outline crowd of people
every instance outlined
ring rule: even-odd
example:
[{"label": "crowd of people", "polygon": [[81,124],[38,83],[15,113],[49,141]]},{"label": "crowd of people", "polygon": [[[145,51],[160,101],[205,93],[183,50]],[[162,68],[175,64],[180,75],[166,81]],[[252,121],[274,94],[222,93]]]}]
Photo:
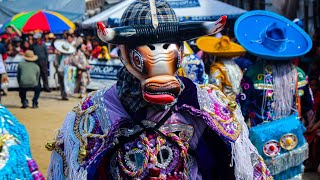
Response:
[{"label": "crowd of people", "polygon": [[[57,73],[62,100],[68,100],[68,95],[75,93],[80,93],[79,97],[82,98],[86,92],[86,88],[90,81],[89,67],[89,60],[93,59],[106,60],[110,60],[118,56],[117,48],[110,52],[109,51],[107,46],[101,44],[98,39],[90,36],[84,36],[84,33],[76,34],[71,30],[59,35],[55,35],[49,32],[36,32],[22,33],[13,25],[6,27],[6,31],[0,37],[0,52],[2,56],[1,60],[3,61],[0,72],[2,76],[2,83],[7,83],[8,79],[5,68],[6,60],[11,57],[20,56],[27,62],[25,55],[35,54],[36,59],[31,63],[36,63],[40,69],[40,80],[37,76],[37,70],[28,63],[21,63],[18,68],[18,72],[17,77],[22,105],[22,109],[28,107],[28,102],[25,95],[28,90],[33,90],[35,94],[32,107],[37,108],[38,106],[38,100],[41,90],[48,92],[51,92],[48,81],[48,58],[49,54],[56,54],[56,59],[54,63]],[[68,71],[68,69],[63,67],[61,61],[68,65],[75,67],[74,82],[74,87],[68,90],[65,86],[64,78],[65,74],[64,71]],[[39,83],[31,83],[27,86],[24,82],[26,81],[33,82],[35,78],[39,79]],[[24,72],[30,75],[29,76],[25,76]],[[64,50],[63,48],[69,48],[68,50]],[[28,72],[33,72],[33,76]]]}]

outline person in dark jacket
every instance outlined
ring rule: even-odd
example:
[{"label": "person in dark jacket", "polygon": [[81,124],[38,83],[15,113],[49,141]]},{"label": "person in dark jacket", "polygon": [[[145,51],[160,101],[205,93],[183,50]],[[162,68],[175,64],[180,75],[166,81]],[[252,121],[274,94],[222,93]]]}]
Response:
[{"label": "person in dark jacket", "polygon": [[33,104],[32,108],[38,108],[38,99],[40,95],[41,89],[40,82],[39,84],[40,76],[40,70],[39,66],[35,63],[37,61],[38,57],[39,56],[34,55],[34,52],[30,50],[27,50],[23,57],[26,61],[22,62],[21,61],[18,65],[17,78],[19,86],[19,95],[21,99],[22,107],[23,108],[27,108],[28,106],[28,101],[26,97],[26,95],[27,91],[32,89],[34,91]]},{"label": "person in dark jacket", "polygon": [[35,43],[32,45],[31,50],[33,50],[34,54],[38,56],[37,64],[39,65],[40,69],[40,73],[43,83],[43,88],[46,92],[50,92],[51,91],[48,84],[48,53],[46,45],[42,42],[41,37],[42,35],[39,33],[35,33],[33,37],[35,39]]}]

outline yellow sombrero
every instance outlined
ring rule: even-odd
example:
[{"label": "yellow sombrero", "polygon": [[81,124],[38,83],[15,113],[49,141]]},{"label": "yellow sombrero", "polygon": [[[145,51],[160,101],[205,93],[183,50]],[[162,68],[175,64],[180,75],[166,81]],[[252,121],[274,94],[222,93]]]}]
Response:
[{"label": "yellow sombrero", "polygon": [[242,55],[246,53],[246,51],[241,45],[231,42],[229,37],[227,36],[222,36],[221,38],[217,38],[209,36],[203,36],[205,37],[200,37],[196,42],[197,45],[199,49],[205,52],[212,54],[216,56],[222,56],[233,57]]}]

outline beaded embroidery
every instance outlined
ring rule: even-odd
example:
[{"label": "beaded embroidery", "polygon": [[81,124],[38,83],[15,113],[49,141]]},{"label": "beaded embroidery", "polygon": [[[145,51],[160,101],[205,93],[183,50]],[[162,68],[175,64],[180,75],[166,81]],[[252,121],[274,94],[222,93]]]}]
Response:
[{"label": "beaded embroidery", "polygon": [[4,106],[0,105],[0,175],[1,179],[25,179],[44,180],[44,176],[39,172],[36,162],[32,159],[30,149],[29,141],[29,137],[27,132],[24,126],[18,122],[18,121]]},{"label": "beaded embroidery", "polygon": [[[159,133],[143,133],[137,138],[123,145],[123,147],[118,150],[114,160],[110,160],[111,173],[115,178],[122,177],[122,173],[130,177],[143,179],[146,175],[150,174],[152,169],[159,169],[160,177],[165,177],[170,176],[179,177],[179,179],[187,179],[188,170],[194,162],[189,162],[188,159],[193,159],[187,155],[189,141],[193,134],[193,130],[192,126],[183,124],[164,124],[159,129]],[[117,139],[121,135],[127,137],[134,134],[133,132],[140,133],[136,130],[140,129],[135,124],[134,128],[118,128],[117,133]],[[156,123],[145,120],[141,123],[148,128],[155,127]]]},{"label": "beaded embroidery", "polygon": [[237,140],[241,132],[241,126],[239,122],[238,122],[236,118],[234,118],[233,111],[228,105],[231,101],[216,87],[212,85],[201,85],[198,89],[199,94],[198,92],[199,97],[198,97],[200,105],[212,118],[211,122],[206,122],[212,124],[216,130],[233,141]]}]

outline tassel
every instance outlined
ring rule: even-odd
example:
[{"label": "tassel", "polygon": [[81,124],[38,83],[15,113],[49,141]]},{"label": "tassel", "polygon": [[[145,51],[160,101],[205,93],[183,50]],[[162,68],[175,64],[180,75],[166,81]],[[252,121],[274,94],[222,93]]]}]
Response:
[{"label": "tassel", "polygon": [[50,166],[49,164],[47,175],[48,173],[48,180],[59,180],[66,179],[64,175],[63,168],[63,162],[62,158],[57,152],[53,151],[51,155]]},{"label": "tassel", "polygon": [[240,123],[241,125],[242,130],[240,135],[236,142],[231,144],[232,150],[232,161],[234,164],[235,168],[235,175],[236,179],[253,179],[254,169],[254,165],[252,164],[251,157],[252,159],[251,154],[258,154],[254,147],[249,139],[249,132],[243,118],[239,109],[238,107],[237,110],[234,111],[235,115]]}]

